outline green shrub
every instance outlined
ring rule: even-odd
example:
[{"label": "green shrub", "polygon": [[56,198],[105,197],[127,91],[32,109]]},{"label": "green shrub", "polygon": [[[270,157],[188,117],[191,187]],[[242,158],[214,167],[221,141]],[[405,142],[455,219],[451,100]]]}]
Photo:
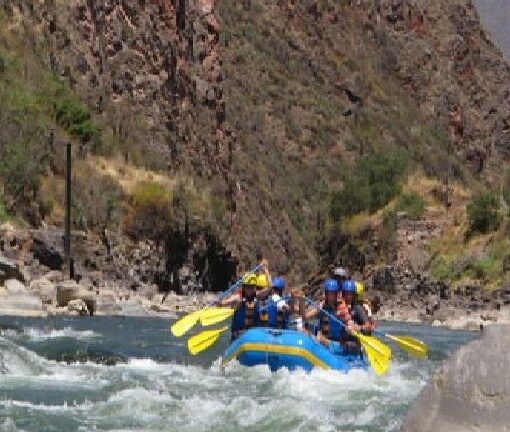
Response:
[{"label": "green shrub", "polygon": [[425,209],[425,202],[423,198],[419,194],[415,192],[410,192],[401,196],[397,204],[396,209],[397,211],[401,211],[406,213],[409,218],[416,220],[420,218],[423,214]]},{"label": "green shrub", "polygon": [[357,167],[357,171],[368,183],[370,190],[370,196],[369,211],[374,212],[386,204],[400,192],[401,186],[400,182],[406,169],[407,162],[403,153],[398,152],[390,153],[376,152],[360,160]]},{"label": "green shrub", "polygon": [[338,221],[345,217],[346,217],[356,214],[365,210],[369,207],[370,199],[370,191],[368,185],[365,183],[359,183],[356,179],[346,181],[343,190],[333,192],[331,202],[330,213],[333,220]]},{"label": "green shrub", "polygon": [[473,196],[470,202],[467,206],[467,213],[469,224],[468,235],[479,233],[484,234],[492,231],[498,228],[500,222],[499,213],[498,215],[499,205],[498,199],[492,192],[481,192]]},{"label": "green shrub", "polygon": [[379,234],[380,248],[381,252],[385,255],[386,259],[391,261],[393,257],[390,256],[391,251],[394,244],[397,232],[397,216],[395,211],[389,211],[385,210],[383,216],[383,222]]},{"label": "green shrub", "polygon": [[401,181],[405,172],[407,161],[403,153],[389,153],[377,152],[363,158],[358,161],[354,175],[346,181],[343,189],[332,194],[330,213],[333,220],[338,221],[344,217],[348,217],[363,211],[376,212],[401,192]]},{"label": "green shrub", "polygon": [[510,170],[507,170],[507,171],[502,181],[502,195],[505,202],[509,209],[510,211]]},{"label": "green shrub", "polygon": [[136,187],[133,193],[131,201],[131,205],[126,218],[124,227],[126,232],[135,239],[148,238],[156,240],[162,240],[172,227],[173,214],[172,207],[172,198],[169,193],[163,185],[153,182],[140,182]]},{"label": "green shrub", "polygon": [[1,195],[0,198],[0,223],[2,223],[8,220],[9,218],[9,216],[5,207],[5,204]]},{"label": "green shrub", "polygon": [[83,142],[86,143],[97,140],[100,136],[101,130],[91,119],[91,114],[87,107],[82,103],[65,94],[58,97],[54,103],[55,116],[58,123],[66,128],[70,135],[77,137]]},{"label": "green shrub", "polygon": [[481,258],[476,261],[471,265],[471,269],[475,278],[483,280],[486,279],[493,279],[501,275],[503,271],[503,260],[496,258],[492,256]]}]

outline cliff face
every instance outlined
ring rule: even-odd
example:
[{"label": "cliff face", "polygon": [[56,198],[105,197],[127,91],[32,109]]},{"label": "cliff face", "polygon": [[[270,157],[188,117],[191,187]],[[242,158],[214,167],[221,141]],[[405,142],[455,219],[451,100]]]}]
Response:
[{"label": "cliff face", "polygon": [[[18,21],[25,32],[43,52],[53,70],[69,80],[74,90],[109,123],[115,123],[125,139],[138,139],[139,145],[152,147],[158,150],[169,170],[192,166],[198,175],[209,177],[227,173],[228,151],[232,151],[231,132],[225,127],[222,88],[223,79],[218,52],[219,28],[213,12],[214,4],[213,0],[135,1],[95,1],[77,0],[72,2],[56,1],[43,2],[33,1],[23,2],[3,1],[3,7],[13,21]],[[140,124],[134,124],[133,118],[138,119]]]},{"label": "cliff face", "polygon": [[1,0],[0,5],[11,22],[15,21],[46,59],[51,68],[69,81],[73,88],[122,139],[156,151],[160,164],[171,172],[182,171],[208,179],[226,204],[225,225],[230,249],[246,263],[253,260],[255,249],[265,249],[278,270],[306,274],[317,261],[315,243],[327,220],[330,190],[340,188],[356,159],[374,150],[405,149],[427,174],[443,179],[450,166],[468,167],[476,182],[496,183],[510,154],[510,69],[483,30],[472,1],[406,0],[351,1],[215,0],[27,1]]}]

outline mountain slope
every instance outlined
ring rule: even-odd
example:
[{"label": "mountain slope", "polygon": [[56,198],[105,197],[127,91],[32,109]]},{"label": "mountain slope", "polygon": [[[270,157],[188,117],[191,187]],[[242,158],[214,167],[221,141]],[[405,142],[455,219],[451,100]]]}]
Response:
[{"label": "mountain slope", "polygon": [[207,181],[224,219],[218,227],[222,240],[246,266],[260,248],[271,260],[276,271],[304,276],[316,265],[319,257],[316,244],[330,224],[330,197],[356,175],[356,162],[369,156],[398,154],[407,160],[408,170],[422,172],[443,182],[456,180],[471,188],[498,184],[510,153],[510,69],[483,30],[472,2],[435,0],[362,2],[322,0],[253,0],[91,1],[0,1],[5,20],[42,55],[44,62],[67,82],[93,110],[104,130],[99,145],[91,150],[105,154],[120,153],[132,161]]}]

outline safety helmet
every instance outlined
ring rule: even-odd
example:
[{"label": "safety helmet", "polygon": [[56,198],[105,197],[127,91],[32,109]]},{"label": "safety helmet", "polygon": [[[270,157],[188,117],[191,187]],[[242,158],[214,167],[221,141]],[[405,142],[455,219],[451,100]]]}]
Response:
[{"label": "safety helmet", "polygon": [[268,284],[267,278],[265,274],[258,274],[256,277],[256,282],[255,284],[257,288],[257,290],[261,290],[262,289],[267,288]]},{"label": "safety helmet", "polygon": [[359,282],[355,282],[355,292],[358,298],[362,298],[364,294],[364,286],[363,284]]},{"label": "safety helmet", "polygon": [[348,280],[344,282],[342,286],[342,291],[346,293],[356,293],[356,286],[353,280]]},{"label": "safety helmet", "polygon": [[338,292],[338,282],[334,279],[328,279],[324,281],[323,287],[325,292]]},{"label": "safety helmet", "polygon": [[273,288],[282,293],[285,287],[285,280],[281,277],[274,277],[276,278],[272,279],[272,288]]},{"label": "safety helmet", "polygon": [[345,269],[341,267],[338,267],[333,270],[333,276],[336,277],[343,277],[343,278],[347,277],[347,273]]},{"label": "safety helmet", "polygon": [[243,285],[247,285],[256,286],[257,284],[257,276],[253,273],[248,273],[243,279],[242,283]]}]

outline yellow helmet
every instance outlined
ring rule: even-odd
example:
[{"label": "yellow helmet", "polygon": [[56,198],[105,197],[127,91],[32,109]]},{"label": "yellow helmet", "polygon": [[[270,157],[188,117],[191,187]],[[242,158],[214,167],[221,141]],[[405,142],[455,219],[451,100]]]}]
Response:
[{"label": "yellow helmet", "polygon": [[357,297],[361,299],[364,295],[364,286],[363,284],[359,282],[355,282],[356,292]]},{"label": "yellow helmet", "polygon": [[257,276],[253,273],[249,273],[243,277],[242,285],[248,285],[257,286]]},{"label": "yellow helmet", "polygon": [[268,287],[268,283],[267,278],[265,274],[259,274],[256,278],[256,283],[257,289],[263,289]]}]

